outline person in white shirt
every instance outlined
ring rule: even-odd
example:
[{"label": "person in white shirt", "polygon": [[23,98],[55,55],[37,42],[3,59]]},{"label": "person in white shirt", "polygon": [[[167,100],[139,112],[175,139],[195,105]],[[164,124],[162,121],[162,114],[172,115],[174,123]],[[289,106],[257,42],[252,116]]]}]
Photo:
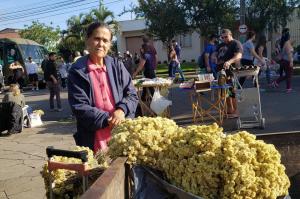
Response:
[{"label": "person in white shirt", "polygon": [[64,61],[63,57],[60,57],[58,63],[59,61],[58,65],[58,68],[61,79],[61,85],[64,90],[66,87],[66,83],[68,75],[68,66]]},{"label": "person in white shirt", "polygon": [[30,83],[31,81],[32,86],[32,90],[39,90],[38,87],[38,65],[34,62],[33,62],[31,57],[28,57],[28,63],[25,64],[27,73],[29,78]]}]

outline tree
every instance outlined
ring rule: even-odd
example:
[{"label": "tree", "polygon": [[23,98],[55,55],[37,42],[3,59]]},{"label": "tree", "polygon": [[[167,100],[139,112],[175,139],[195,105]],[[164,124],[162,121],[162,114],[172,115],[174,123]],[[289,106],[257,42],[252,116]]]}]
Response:
[{"label": "tree", "polygon": [[179,0],[163,0],[159,1],[155,0],[139,0],[139,7],[136,8],[136,12],[137,16],[141,16],[145,17],[147,29],[148,33],[155,38],[160,40],[164,43],[168,43],[177,35],[183,34],[187,33],[190,29],[188,22],[186,18],[185,11],[181,5]]},{"label": "tree", "polygon": [[91,16],[93,20],[106,23],[107,24],[111,27],[114,33],[116,33],[118,30],[118,23],[115,19],[113,12],[109,11],[104,5],[102,0],[100,0],[99,7],[97,9],[93,9],[90,13],[89,15]]},{"label": "tree", "polygon": [[186,0],[181,2],[182,3],[186,13],[186,16],[190,22],[191,27],[199,32],[204,36],[207,36],[212,33],[217,33],[218,27],[231,29],[234,27],[237,10],[236,0]]},{"label": "tree", "polygon": [[300,0],[266,0],[262,1],[252,0],[246,0],[246,7],[247,8],[246,15],[246,23],[249,27],[257,32],[262,32],[265,30],[271,31],[276,30],[280,27],[286,26],[287,22],[292,14],[298,4],[299,6]]},{"label": "tree", "polygon": [[33,21],[31,25],[29,26],[25,26],[26,28],[22,30],[21,30],[20,34],[22,38],[29,39],[35,41],[40,44],[44,46],[50,51],[55,51],[56,49],[56,47],[60,38],[60,31],[59,27],[55,28],[51,27],[37,21]]},{"label": "tree", "polygon": [[107,23],[115,32],[117,29],[118,25],[117,21],[114,20],[114,16],[113,13],[106,8],[101,0],[100,1],[100,3],[99,8],[91,10],[89,13],[82,13],[77,16],[73,16],[69,19],[67,20],[67,24],[68,28],[66,32],[63,33],[67,32],[67,36],[63,38],[59,45],[59,51],[63,54],[65,53],[63,52],[68,52],[83,51],[85,47],[85,39],[86,31],[88,27],[92,22],[97,21]]}]

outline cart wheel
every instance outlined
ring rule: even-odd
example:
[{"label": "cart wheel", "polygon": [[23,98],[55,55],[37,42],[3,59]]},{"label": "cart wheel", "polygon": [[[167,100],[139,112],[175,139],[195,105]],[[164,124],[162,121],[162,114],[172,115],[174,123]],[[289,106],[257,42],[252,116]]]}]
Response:
[{"label": "cart wheel", "polygon": [[260,128],[263,129],[265,129],[265,118],[261,118],[260,124]]},{"label": "cart wheel", "polygon": [[241,123],[240,119],[238,119],[236,120],[237,124],[237,129],[239,130],[241,127]]}]

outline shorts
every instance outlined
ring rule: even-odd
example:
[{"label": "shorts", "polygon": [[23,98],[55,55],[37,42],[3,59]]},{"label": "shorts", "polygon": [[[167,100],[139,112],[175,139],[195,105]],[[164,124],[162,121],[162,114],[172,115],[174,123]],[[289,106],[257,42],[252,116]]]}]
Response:
[{"label": "shorts", "polygon": [[30,74],[28,75],[29,77],[29,81],[31,82],[35,81],[36,83],[38,80],[38,76],[35,72],[34,74]]}]

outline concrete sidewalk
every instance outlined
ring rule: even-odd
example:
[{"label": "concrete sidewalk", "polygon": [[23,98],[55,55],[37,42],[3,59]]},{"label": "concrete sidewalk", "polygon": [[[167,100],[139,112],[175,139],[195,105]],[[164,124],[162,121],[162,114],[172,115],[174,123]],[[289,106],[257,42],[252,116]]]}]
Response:
[{"label": "concrete sidewalk", "polygon": [[47,159],[45,150],[47,146],[54,146],[55,148],[68,149],[76,144],[73,141],[72,133],[75,129],[74,123],[46,122],[43,126],[38,128],[24,129],[23,133],[12,135],[9,137],[0,137],[0,163],[1,167],[0,174],[0,199],[40,199],[45,198],[45,192],[44,183],[40,173],[42,166],[46,163]]}]

